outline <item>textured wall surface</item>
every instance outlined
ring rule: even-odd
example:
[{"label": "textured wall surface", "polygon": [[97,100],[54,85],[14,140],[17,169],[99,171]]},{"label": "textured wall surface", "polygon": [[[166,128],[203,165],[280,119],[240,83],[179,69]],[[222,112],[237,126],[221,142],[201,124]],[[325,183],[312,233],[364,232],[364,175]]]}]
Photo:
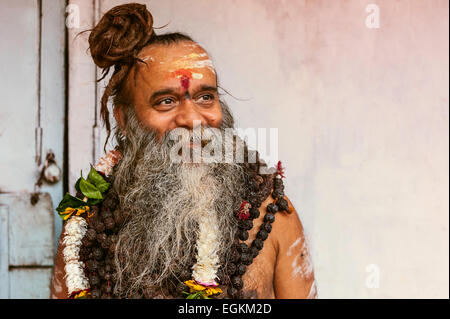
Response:
[{"label": "textured wall surface", "polygon": [[[208,50],[216,64],[221,86],[243,101],[226,96],[240,127],[277,127],[279,131],[279,156],[286,166],[286,192],[296,206],[310,242],[320,298],[448,298],[449,285],[448,228],[449,99],[448,94],[448,1],[421,1],[403,0],[295,1],[245,0],[235,1],[139,1],[148,5],[155,19],[155,26],[169,25],[160,31],[180,31],[189,34]],[[366,5],[373,3],[379,6],[380,28],[366,27]],[[102,12],[124,1],[99,1]],[[71,66],[71,72],[78,72]]]}]

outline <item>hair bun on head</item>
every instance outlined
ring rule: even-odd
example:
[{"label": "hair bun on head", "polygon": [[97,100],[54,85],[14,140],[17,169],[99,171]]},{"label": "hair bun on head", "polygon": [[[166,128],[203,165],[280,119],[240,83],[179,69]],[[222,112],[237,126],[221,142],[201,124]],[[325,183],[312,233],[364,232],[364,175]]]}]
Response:
[{"label": "hair bun on head", "polygon": [[100,114],[106,126],[107,136],[105,144],[105,148],[111,132],[109,118],[109,111],[107,105],[109,97],[113,95],[119,86],[126,77],[133,64],[137,59],[137,55],[141,49],[145,46],[154,34],[153,29],[153,17],[144,4],[131,3],[117,6],[109,10],[101,19],[91,32],[89,39],[90,51],[95,64],[99,67],[103,69],[103,76],[99,81],[107,75],[111,67],[115,66],[114,74],[111,77],[102,95],[101,102]]},{"label": "hair bun on head", "polygon": [[137,54],[147,43],[153,34],[153,17],[144,4],[131,3],[114,7],[106,13],[92,31],[89,37],[90,52],[96,65],[101,68],[108,68],[117,63],[133,63]]}]

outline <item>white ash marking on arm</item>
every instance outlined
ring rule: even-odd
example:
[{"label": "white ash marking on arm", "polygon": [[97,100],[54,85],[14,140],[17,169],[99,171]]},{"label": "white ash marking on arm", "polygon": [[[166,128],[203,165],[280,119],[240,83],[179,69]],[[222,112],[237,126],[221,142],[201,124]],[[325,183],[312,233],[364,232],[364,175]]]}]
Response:
[{"label": "white ash marking on arm", "polygon": [[302,237],[299,237],[289,248],[287,252],[287,256],[291,256],[292,254],[293,249],[301,243]]},{"label": "white ash marking on arm", "polygon": [[316,299],[317,297],[317,286],[315,281],[313,281],[312,285],[311,285],[309,293],[307,297],[307,299]]},{"label": "white ash marking on arm", "polygon": [[292,255],[294,248],[296,248],[302,241],[302,245],[301,248],[300,253],[296,255],[292,263],[292,267],[293,271],[292,276],[294,277],[298,275],[304,278],[309,278],[313,273],[313,267],[312,262],[306,242],[306,240],[302,240],[302,238],[298,238],[290,247],[287,253],[288,257]]}]

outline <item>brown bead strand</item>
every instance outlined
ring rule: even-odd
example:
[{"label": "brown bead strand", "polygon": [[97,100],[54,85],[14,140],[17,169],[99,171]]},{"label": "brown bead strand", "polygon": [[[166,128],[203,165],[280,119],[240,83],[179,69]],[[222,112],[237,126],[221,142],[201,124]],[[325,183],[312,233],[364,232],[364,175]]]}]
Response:
[{"label": "brown bead strand", "polygon": [[[271,229],[271,224],[274,220],[274,214],[268,211],[264,218],[265,222],[262,225],[255,239],[249,247],[244,243],[240,243],[233,248],[232,261],[233,262],[229,274],[231,278],[231,284],[227,291],[228,296],[232,298],[243,298],[243,288],[244,284],[242,278],[248,268],[263,247],[263,242],[267,239]],[[262,176],[257,174],[250,173],[251,179],[249,184],[254,189],[248,193],[248,200],[251,204],[250,213],[250,220],[242,221],[237,222],[239,229],[237,235],[237,239],[244,241],[248,239],[248,231],[253,228],[253,224],[252,220],[258,218],[260,214],[258,209],[270,193],[274,179],[274,175],[266,175]],[[250,166],[249,169],[259,170],[259,166],[255,167]],[[237,253],[238,257],[233,257]]]},{"label": "brown bead strand", "polygon": [[117,234],[125,219],[118,208],[118,199],[115,193],[110,190],[105,194],[105,198],[102,203],[91,207],[90,216],[92,216],[87,218],[88,226],[87,232],[82,240],[82,245],[80,248],[80,258],[85,264],[85,274],[89,281],[91,289],[90,298],[96,299],[100,298],[105,299],[113,298],[114,276],[114,251],[117,238]]}]

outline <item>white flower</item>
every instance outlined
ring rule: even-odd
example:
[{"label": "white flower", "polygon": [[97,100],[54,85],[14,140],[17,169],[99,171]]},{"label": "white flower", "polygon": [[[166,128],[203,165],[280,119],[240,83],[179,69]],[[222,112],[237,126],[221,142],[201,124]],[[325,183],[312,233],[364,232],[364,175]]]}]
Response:
[{"label": "white flower", "polygon": [[105,156],[100,158],[94,168],[98,171],[106,175],[106,176],[110,175],[111,172],[113,168],[121,158],[122,156],[120,152],[116,150],[110,150]]},{"label": "white flower", "polygon": [[66,284],[69,291],[69,295],[77,291],[83,290],[89,288],[89,283],[87,279],[84,275],[84,263],[77,261],[75,262],[71,262],[67,263],[65,267],[66,275]]},{"label": "white flower", "polygon": [[75,245],[70,245],[68,246],[66,246],[63,250],[64,260],[67,264],[68,263],[72,261],[78,261],[79,255],[80,247]]},{"label": "white flower", "polygon": [[197,256],[196,263],[193,267],[193,277],[196,282],[200,284],[211,285],[216,286],[217,271],[219,267],[218,246],[218,236],[219,232],[216,218],[214,214],[204,213],[199,226],[199,236],[197,240]]},{"label": "white flower", "polygon": [[84,273],[84,263],[79,261],[79,253],[82,239],[87,230],[87,222],[83,217],[77,216],[72,216],[67,222],[65,226],[65,236],[63,240],[65,247],[63,251],[64,260],[66,264],[64,269],[66,273],[66,285],[68,288],[69,297],[74,292],[89,288],[89,283]]}]

